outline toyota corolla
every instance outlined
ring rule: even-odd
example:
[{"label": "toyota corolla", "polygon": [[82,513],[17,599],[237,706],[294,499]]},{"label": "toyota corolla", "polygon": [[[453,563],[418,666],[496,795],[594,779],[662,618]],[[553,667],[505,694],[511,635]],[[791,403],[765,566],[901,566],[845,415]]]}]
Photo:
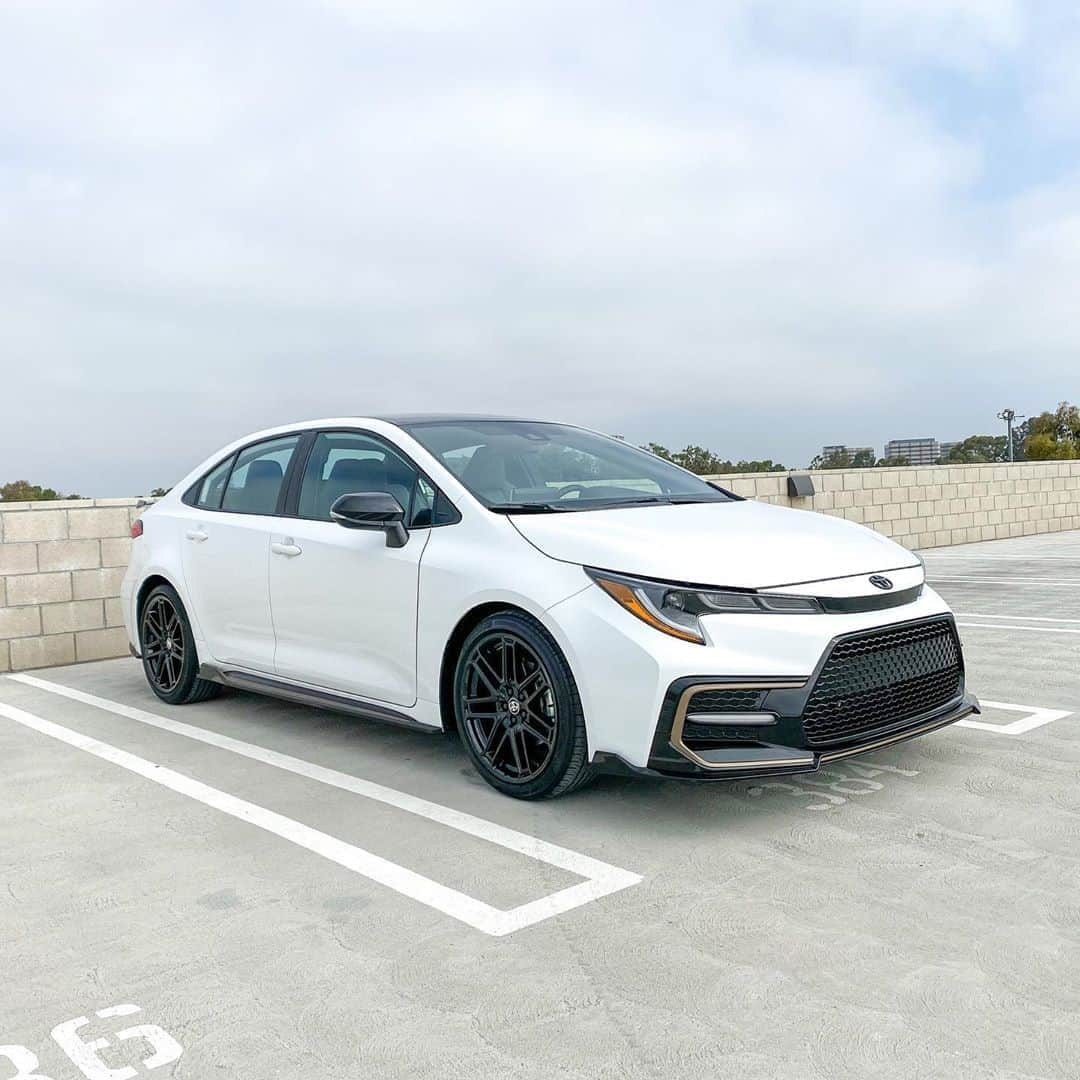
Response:
[{"label": "toyota corolla", "polygon": [[952,614],[926,582],[919,557],[874,531],[843,519],[744,500],[621,440],[560,423],[466,416],[325,419],[264,431],[234,442],[204,462],[138,520],[122,597],[127,632],[154,694],[171,705],[206,700],[226,685],[432,732],[456,733],[480,774],[501,792],[521,798],[561,796],[603,771],[707,779],[771,776],[815,770],[827,762],[927,733],[978,710],[966,688],[962,652]]}]

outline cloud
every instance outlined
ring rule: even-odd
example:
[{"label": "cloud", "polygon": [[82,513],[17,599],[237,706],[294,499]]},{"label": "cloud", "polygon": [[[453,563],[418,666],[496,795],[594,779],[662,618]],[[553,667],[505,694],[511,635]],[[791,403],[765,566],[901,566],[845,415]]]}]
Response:
[{"label": "cloud", "polygon": [[[444,408],[557,416],[645,439],[804,463],[824,442],[876,443],[911,433],[954,437],[989,428],[1004,403],[1027,412],[1063,397],[1080,348],[1080,320],[1073,308],[1078,155],[1056,126],[1039,62],[1055,50],[1049,27],[1004,0],[686,4],[645,4],[341,3],[212,5],[12,4],[0,14],[0,115],[0,375],[21,408],[0,434],[0,471],[101,495],[169,483],[217,445],[251,429],[304,416]],[[1032,164],[1010,159],[968,119],[1006,86],[1024,88]],[[942,76],[965,95],[929,104],[918,79]],[[1007,193],[987,196],[988,181],[1008,167]]]}]

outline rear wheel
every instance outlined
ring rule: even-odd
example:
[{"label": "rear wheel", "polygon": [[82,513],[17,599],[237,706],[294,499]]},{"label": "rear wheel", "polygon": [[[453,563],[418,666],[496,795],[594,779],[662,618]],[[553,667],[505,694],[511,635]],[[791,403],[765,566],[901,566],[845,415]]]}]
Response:
[{"label": "rear wheel", "polygon": [[178,594],[171,586],[163,584],[153,589],[142,605],[139,624],[140,647],[145,675],[152,690],[160,699],[170,704],[186,704],[207,700],[220,692],[221,686],[198,677],[198,659],[190,623]]},{"label": "rear wheel", "polygon": [[586,730],[580,699],[570,668],[554,640],[540,624],[522,613],[504,612],[486,618],[467,636],[459,656],[454,683],[454,703],[458,728],[471,759],[483,778],[499,791],[525,800],[559,796],[584,785],[594,775],[587,759]]}]

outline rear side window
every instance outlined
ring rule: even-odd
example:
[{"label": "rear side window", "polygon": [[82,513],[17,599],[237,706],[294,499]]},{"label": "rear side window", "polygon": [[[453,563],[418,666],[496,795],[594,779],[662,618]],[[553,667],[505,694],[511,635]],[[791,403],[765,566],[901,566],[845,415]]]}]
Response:
[{"label": "rear side window", "polygon": [[225,489],[220,509],[226,511],[267,515],[275,514],[289,464],[300,437],[295,435],[266,441],[247,448],[239,453]]},{"label": "rear side window", "polygon": [[229,457],[207,474],[199,484],[193,504],[204,509],[211,509],[216,510],[220,508],[226,481],[233,463],[234,457]]}]

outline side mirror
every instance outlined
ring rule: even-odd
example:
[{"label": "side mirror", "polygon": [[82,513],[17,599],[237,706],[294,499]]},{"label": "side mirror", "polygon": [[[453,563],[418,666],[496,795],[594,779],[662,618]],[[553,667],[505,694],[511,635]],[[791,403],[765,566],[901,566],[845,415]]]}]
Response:
[{"label": "side mirror", "polygon": [[330,511],[331,520],[346,528],[382,531],[386,534],[386,546],[400,549],[406,544],[409,535],[404,523],[405,511],[393,495],[381,492],[343,494],[333,504]]}]

